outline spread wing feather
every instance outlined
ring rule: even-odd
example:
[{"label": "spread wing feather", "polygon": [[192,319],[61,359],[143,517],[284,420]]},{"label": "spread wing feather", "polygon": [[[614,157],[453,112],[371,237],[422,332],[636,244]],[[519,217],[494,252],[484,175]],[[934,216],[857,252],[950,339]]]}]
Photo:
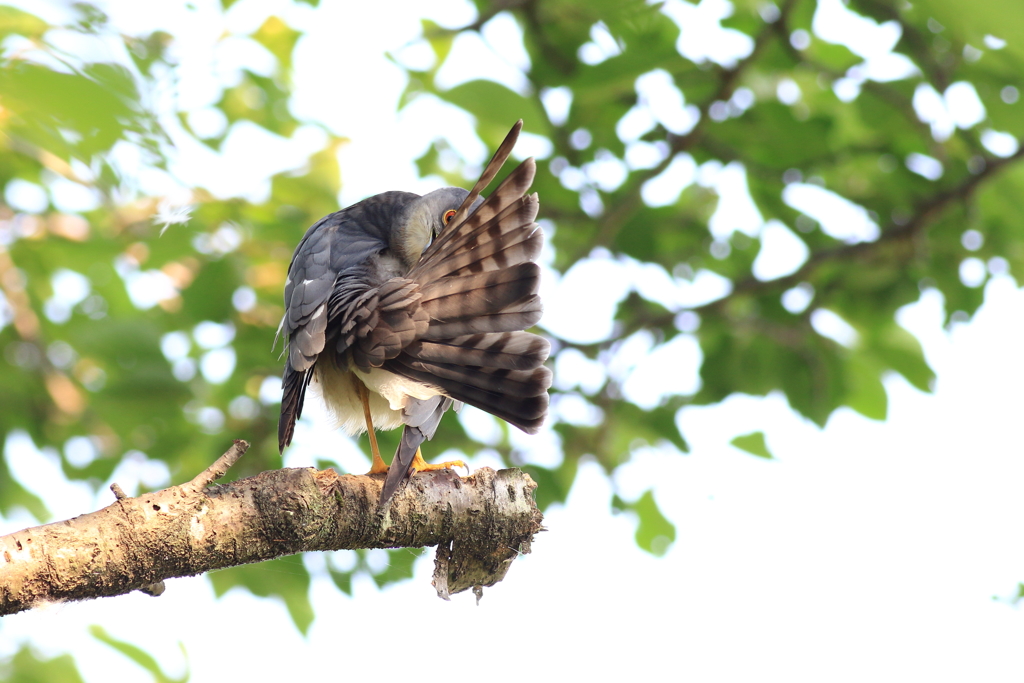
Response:
[{"label": "spread wing feather", "polygon": [[427,329],[383,368],[440,389],[448,396],[485,410],[528,432],[536,432],[546,414],[551,373],[543,364],[550,350],[547,340],[523,331],[540,320],[542,310],[538,294],[540,269],[534,262],[542,247],[542,235],[535,221],[538,203],[536,196],[524,196],[536,171],[533,161],[529,159],[512,172],[482,204],[460,224],[442,234],[406,277],[417,282],[422,298],[417,304],[430,315]]}]

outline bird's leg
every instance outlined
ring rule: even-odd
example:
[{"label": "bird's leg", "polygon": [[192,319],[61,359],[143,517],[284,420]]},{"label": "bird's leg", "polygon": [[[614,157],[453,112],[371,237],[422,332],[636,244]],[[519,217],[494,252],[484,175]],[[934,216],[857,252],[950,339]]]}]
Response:
[{"label": "bird's leg", "polygon": [[430,471],[442,469],[450,469],[456,467],[461,467],[467,469],[467,474],[471,471],[466,464],[460,460],[447,461],[442,463],[432,464],[425,462],[422,456],[421,450],[418,448],[411,465],[415,471]]},{"label": "bird's leg", "polygon": [[372,462],[369,474],[387,473],[388,467],[381,457],[379,451],[372,420],[369,403],[369,393],[365,385],[357,379],[354,379],[364,411],[364,415],[372,456]]}]

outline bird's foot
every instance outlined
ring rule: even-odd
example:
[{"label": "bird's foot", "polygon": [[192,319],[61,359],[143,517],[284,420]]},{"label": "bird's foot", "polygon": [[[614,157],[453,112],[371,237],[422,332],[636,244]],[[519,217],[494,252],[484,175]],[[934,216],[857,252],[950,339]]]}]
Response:
[{"label": "bird's foot", "polygon": [[451,469],[455,467],[461,467],[467,470],[467,476],[470,472],[469,468],[462,460],[456,460],[433,464],[428,463],[424,460],[420,449],[418,449],[411,464],[412,468],[416,471],[433,471],[443,469]]},{"label": "bird's foot", "polygon": [[388,466],[379,455],[379,454],[375,452],[374,457],[372,461],[371,468],[366,474],[378,474],[385,473],[389,470]]}]

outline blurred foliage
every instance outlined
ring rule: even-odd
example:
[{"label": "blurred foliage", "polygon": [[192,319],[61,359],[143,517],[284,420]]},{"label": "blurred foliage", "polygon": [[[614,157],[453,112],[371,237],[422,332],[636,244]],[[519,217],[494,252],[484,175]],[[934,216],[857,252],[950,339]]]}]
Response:
[{"label": "blurred foliage", "polygon": [[0,676],[9,683],[50,683],[54,681],[60,681],[64,683],[83,683],[83,679],[71,655],[65,654],[49,659],[40,658],[29,646],[23,646],[12,656],[0,662]]},{"label": "blurred foliage", "polygon": [[[91,635],[132,661],[151,675],[154,683],[187,683],[191,675],[187,672],[180,678],[171,677],[163,671],[155,658],[147,652],[134,645],[117,639],[112,636],[102,627],[94,625],[89,628]],[[183,655],[185,653],[184,647],[181,646]]]},{"label": "blurred foliage", "polygon": [[[895,372],[923,391],[934,380],[917,340],[895,323],[895,312],[930,288],[942,293],[950,321],[965,320],[980,306],[989,274],[1024,270],[1019,204],[1024,178],[1012,140],[1024,134],[1020,74],[1024,73],[1024,21],[1015,0],[992,0],[968,10],[953,0],[850,0],[847,9],[897,29],[896,51],[911,67],[904,78],[883,82],[867,79],[862,57],[815,34],[814,0],[735,0],[732,15],[720,21],[732,38],[749,38],[747,55],[734,63],[687,56],[680,26],[693,19],[693,6],[628,0],[476,0],[478,21],[457,30],[424,21],[422,43],[434,53],[432,67],[409,68],[403,107],[427,95],[469,111],[482,141],[493,149],[516,118],[553,145],[535,180],[560,272],[595,253],[653,268],[674,290],[712,274],[730,283],[722,297],[691,306],[636,286],[618,306],[613,337],[594,344],[554,338],[556,364],[569,353],[609,370],[600,386],[559,387],[600,417],[582,424],[556,411],[552,421],[563,456],[543,467],[505,438],[495,449],[511,465],[523,466],[539,483],[538,500],[543,507],[566,499],[585,455],[612,473],[642,447],[688,450],[676,418],[682,406],[719,402],[732,394],[782,393],[794,410],[821,426],[844,405],[872,419],[886,419],[887,403],[882,378]],[[225,130],[201,140],[190,125],[192,112],[166,109],[172,34],[121,35],[98,9],[79,3],[77,21],[57,28],[22,10],[0,9],[0,436],[23,433],[60,460],[66,476],[102,487],[125,459],[163,461],[175,482],[191,478],[238,437],[254,444],[231,475],[243,476],[282,465],[276,446],[277,405],[268,393],[281,367],[270,347],[281,312],[281,290],[292,249],[307,226],[338,207],[340,136],[325,129],[326,144],[304,167],[274,176],[262,201],[215,197],[201,186],[153,197],[137,180],[144,173],[167,173],[172,128],[218,151],[237,125],[255,125],[287,138],[305,124],[290,109],[292,55],[303,34],[271,16],[249,37],[268,51],[278,66],[270,76],[244,69],[211,105],[227,121]],[[436,80],[460,33],[479,31],[499,12],[516,21],[530,65],[520,86],[476,79],[445,90]],[[767,230],[711,229],[720,199],[709,177],[724,168],[740,170],[756,211],[805,246],[809,257],[792,272],[768,279],[753,275]],[[668,385],[659,405],[641,407],[622,398],[639,339],[656,351],[684,334],[701,348],[700,387],[690,396]],[[302,631],[314,618],[304,564],[279,560],[287,567],[241,567],[211,576],[218,595],[236,586],[282,598]],[[861,241],[830,229],[784,200],[794,186],[826,191],[861,206],[879,233]],[[615,507],[638,517],[637,543],[651,553],[662,554],[676,535],[650,490],[635,502],[615,496]],[[914,101],[953,90],[978,97],[982,120],[945,128],[921,119]],[[47,37],[57,31],[123,42],[124,61],[93,61],[58,49]],[[353,573],[369,573],[379,585],[408,577],[415,554],[393,553],[387,570],[372,571],[364,553],[347,569],[329,568],[339,589],[350,592]],[[453,171],[450,142],[440,138],[418,162],[420,171],[460,182],[475,171],[466,159]],[[0,514],[20,507],[45,520],[41,501],[19,483],[0,459]],[[697,180],[659,207],[644,202],[645,191],[658,182],[680,183],[676,162],[698,168]],[[443,422],[433,450],[482,450],[453,418]],[[856,334],[844,344],[818,332],[822,314],[842,319]],[[672,114],[637,88],[641,78],[659,83]],[[757,432],[732,442],[755,455],[771,457]],[[942,171],[925,176],[911,170],[916,158]],[[983,143],[1002,133],[1003,148]]]},{"label": "blurred foliage", "polygon": [[756,456],[768,459],[772,459],[773,456],[767,446],[765,436],[763,432],[759,431],[738,436],[731,440],[730,444],[746,452]]}]

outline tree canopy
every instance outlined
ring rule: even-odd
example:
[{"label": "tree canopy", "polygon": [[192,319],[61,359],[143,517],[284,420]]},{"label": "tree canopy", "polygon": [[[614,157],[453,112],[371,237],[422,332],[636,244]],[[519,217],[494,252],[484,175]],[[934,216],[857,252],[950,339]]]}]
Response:
[{"label": "tree canopy", "polygon": [[[481,439],[456,419],[444,419],[430,451],[487,449],[533,476],[541,508],[566,500],[582,457],[593,457],[610,476],[644,446],[688,451],[677,417],[684,406],[717,403],[734,394],[782,394],[793,411],[822,426],[844,405],[876,421],[888,416],[884,377],[895,372],[924,392],[935,378],[915,337],[896,322],[896,311],[933,289],[943,296],[949,321],[967,320],[981,304],[988,277],[1024,270],[1024,242],[1018,198],[1023,194],[1021,74],[1024,70],[1024,17],[1013,0],[991,0],[968,11],[952,0],[808,0],[654,3],[617,0],[475,0],[476,19],[455,28],[423,20],[421,37],[391,57],[407,78],[401,108],[439,100],[469,114],[479,141],[493,150],[518,117],[541,153],[535,185],[551,249],[551,277],[560,286],[602,276],[618,281],[614,293],[596,289],[576,306],[594,319],[612,313],[605,333],[578,332],[551,309],[539,329],[552,339],[555,378],[548,443],[557,444],[557,456],[540,459],[504,425],[497,440]],[[66,476],[101,489],[125,461],[151,462],[173,482],[190,480],[236,437],[253,443],[236,476],[282,467],[276,440],[279,362],[271,347],[282,311],[281,294],[291,252],[306,227],[337,208],[344,177],[360,171],[339,165],[339,151],[360,131],[335,129],[294,107],[295,54],[304,32],[270,15],[253,33],[221,36],[260,56],[238,68],[204,107],[185,108],[174,96],[179,34],[125,32],[96,6],[82,3],[62,25],[13,7],[0,7],[0,424],[8,458],[0,460],[0,515],[26,510],[40,522],[50,519],[46,507],[12,472],[11,455],[25,439],[58,460]],[[319,149],[260,188],[221,197],[174,170],[185,144],[221,152],[235,133],[254,126],[304,149],[313,130]],[[306,629],[315,615],[303,571],[269,575],[256,565],[210,575],[219,595],[236,586],[283,598],[298,629]],[[459,42],[479,34],[511,67],[510,74],[451,82],[444,72]],[[664,553],[676,534],[650,491],[636,499],[615,496],[614,505],[637,516],[636,542],[645,552]],[[465,187],[481,160],[463,157],[458,143],[439,135],[416,163],[420,174]],[[74,668],[68,660],[37,661],[25,650],[5,667],[20,681]],[[410,576],[413,557],[405,552],[372,577],[381,586]],[[757,431],[734,442],[753,455],[773,457]],[[331,572],[341,591],[369,567],[362,555],[352,570]],[[857,45],[841,33],[842,22],[854,22],[873,41]],[[699,382],[682,383],[677,366],[698,366]],[[394,452],[397,432],[380,434],[382,452]],[[110,641],[140,664],[147,655]]]}]

